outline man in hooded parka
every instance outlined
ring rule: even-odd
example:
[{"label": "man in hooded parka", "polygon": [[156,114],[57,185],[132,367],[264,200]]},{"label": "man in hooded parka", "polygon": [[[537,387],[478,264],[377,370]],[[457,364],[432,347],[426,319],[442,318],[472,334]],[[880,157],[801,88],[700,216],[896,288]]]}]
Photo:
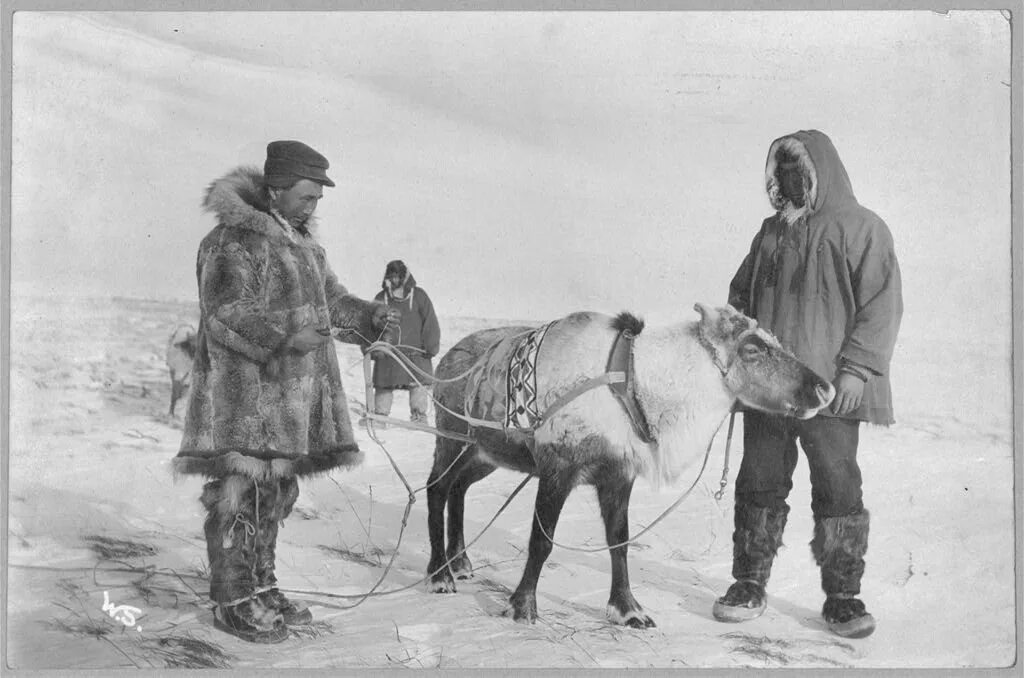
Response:
[{"label": "man in hooded parka", "polygon": [[374,299],[401,311],[401,325],[399,330],[398,347],[412,363],[414,370],[409,369],[390,356],[383,355],[375,356],[373,375],[375,413],[386,416],[390,414],[395,389],[409,389],[410,420],[416,423],[427,424],[430,398],[429,385],[433,372],[432,359],[439,352],[440,336],[439,323],[430,297],[417,281],[403,261],[396,259],[387,263],[382,282],[382,288]]},{"label": "man in hooded parka", "polygon": [[298,478],[358,464],[363,457],[354,439],[332,334],[352,344],[391,336],[384,331],[400,321],[399,312],[349,294],[336,278],[314,233],[313,213],[325,187],[335,185],[326,175],[327,159],[297,140],[270,142],[264,169],[241,167],[214,182],[207,190],[203,206],[217,217],[218,224],[201,242],[197,258],[200,320],[182,442],[173,466],[176,473],[208,477],[200,499],[208,514],[204,525],[210,572],[210,597],[215,603],[215,626],[251,642],[278,642],[288,637],[287,625],[310,623],[311,613],[288,600],[276,586],[275,553],[279,524],[288,516],[298,496]]},{"label": "man in hooded parka", "polygon": [[788,497],[797,460],[797,440],[807,457],[811,477],[814,530],[811,546],[826,597],[822,614],[831,631],[845,637],[863,637],[873,632],[875,621],[858,598],[868,544],[869,514],[862,502],[862,476],[856,460],[860,422],[889,426],[894,420],[888,371],[903,311],[900,273],[890,231],[882,219],[856,201],[848,175],[830,138],[812,129],[779,138],[770,146],[765,173],[767,192],[776,213],[764,221],[730,286],[729,303],[757,320],[799,358],[835,384],[836,396],[830,408],[805,421],[748,411],[744,412],[744,453],[736,482],[732,574],[735,581],[713,607],[715,618],[735,623],[760,616],[766,605],[765,588],[789,512]]}]

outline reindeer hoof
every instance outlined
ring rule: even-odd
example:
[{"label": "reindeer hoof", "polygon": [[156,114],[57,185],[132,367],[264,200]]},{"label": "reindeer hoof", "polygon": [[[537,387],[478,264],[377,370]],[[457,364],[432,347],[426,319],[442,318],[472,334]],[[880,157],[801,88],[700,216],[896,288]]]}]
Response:
[{"label": "reindeer hoof", "polygon": [[625,623],[625,625],[631,628],[642,629],[656,627],[655,623],[648,615],[644,615],[640,616],[635,616],[628,619]]},{"label": "reindeer hoof", "polygon": [[447,577],[440,577],[433,579],[431,579],[428,585],[430,592],[435,593],[455,593],[457,590],[454,580],[449,576]]},{"label": "reindeer hoof", "polygon": [[514,621],[519,624],[535,624],[537,619],[536,615],[520,614],[519,612],[515,612],[513,616]]},{"label": "reindeer hoof", "polygon": [[632,628],[642,629],[656,627],[655,622],[637,605],[624,612],[620,610],[619,606],[613,603],[609,603],[606,612],[608,618],[612,623],[626,626]]},{"label": "reindeer hoof", "polygon": [[537,609],[535,596],[531,595],[529,596],[517,594],[513,594],[510,601],[514,622],[532,624],[537,621]]},{"label": "reindeer hoof", "polygon": [[450,570],[456,579],[461,580],[465,580],[473,578],[473,570],[472,565],[469,559],[463,555],[460,557],[455,559],[450,562]]}]

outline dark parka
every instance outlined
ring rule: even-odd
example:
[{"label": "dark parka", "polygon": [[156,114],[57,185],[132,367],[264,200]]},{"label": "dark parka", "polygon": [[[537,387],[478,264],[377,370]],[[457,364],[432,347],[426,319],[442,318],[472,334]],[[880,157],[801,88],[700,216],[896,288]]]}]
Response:
[{"label": "dark parka", "polygon": [[333,339],[304,355],[283,349],[287,337],[305,326],[342,328],[339,339],[358,343],[357,333],[373,337],[372,316],[377,304],[352,296],[338,281],[315,237],[288,228],[271,214],[265,198],[262,173],[256,168],[240,168],[210,185],[203,206],[217,216],[219,223],[201,242],[196,260],[201,312],[191,392],[180,450],[174,461],[175,472],[216,477],[237,473],[259,479],[306,475],[357,464],[363,458],[353,436]]},{"label": "dark parka", "polygon": [[[418,287],[411,271],[407,271],[403,284],[404,297],[400,299],[395,297],[385,288],[374,297],[376,301],[385,303],[390,307],[397,308],[401,313],[400,335],[397,341],[401,351],[423,372],[433,375],[432,359],[439,352],[440,334],[439,324],[430,298],[426,291]],[[375,359],[373,382],[375,388],[404,388],[416,382],[395,359],[379,354]],[[427,383],[426,379],[417,375],[419,381]]]},{"label": "dark parka", "polygon": [[[818,130],[801,131],[774,141],[769,152],[765,173],[768,196],[779,213],[764,220],[748,254],[730,284],[729,304],[755,318],[778,338],[782,344],[821,375],[832,380],[845,359],[870,372],[861,406],[846,417],[884,425],[894,422],[889,367],[903,311],[900,272],[889,228],[879,216],[858,204],[845,169],[830,139]],[[775,171],[780,150],[797,157],[804,180],[806,207],[803,215],[786,214]],[[828,407],[819,414],[833,416]]]}]

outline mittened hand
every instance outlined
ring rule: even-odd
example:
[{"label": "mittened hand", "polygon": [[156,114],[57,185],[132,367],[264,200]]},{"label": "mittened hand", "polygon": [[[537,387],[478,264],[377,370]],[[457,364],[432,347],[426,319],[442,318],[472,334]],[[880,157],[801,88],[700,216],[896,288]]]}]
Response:
[{"label": "mittened hand", "polygon": [[860,407],[863,397],[865,382],[856,376],[847,372],[840,372],[836,377],[833,383],[836,391],[835,397],[831,405],[832,413],[841,416],[845,416],[855,411]]},{"label": "mittened hand", "polygon": [[380,333],[380,340],[393,344],[397,341],[401,319],[401,314],[399,310],[388,306],[384,304],[378,304],[374,310],[372,322],[373,327],[376,332]]}]

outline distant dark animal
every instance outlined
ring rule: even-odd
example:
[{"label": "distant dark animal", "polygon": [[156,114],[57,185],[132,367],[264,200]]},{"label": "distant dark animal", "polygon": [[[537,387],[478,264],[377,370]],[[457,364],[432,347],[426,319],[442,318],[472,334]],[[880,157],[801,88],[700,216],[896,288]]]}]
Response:
[{"label": "distant dark animal", "polygon": [[180,325],[174,330],[168,341],[166,356],[166,361],[171,381],[171,391],[169,413],[171,417],[175,416],[176,402],[186,394],[190,386],[193,361],[196,350],[196,333],[194,327],[187,325]]},{"label": "distant dark animal", "polygon": [[[701,459],[719,426],[737,401],[748,408],[807,419],[832,400],[835,388],[781,347],[778,340],[731,306],[716,308],[696,304],[701,319],[643,332],[643,322],[625,312],[616,318],[591,312],[575,313],[548,325],[540,339],[531,327],[506,327],[479,331],[459,341],[440,361],[437,371],[437,429],[472,435],[476,442],[470,445],[438,435],[428,487],[428,524],[431,549],[429,586],[433,592],[455,592],[454,578],[470,575],[471,563],[464,551],[464,500],[468,487],[501,467],[537,475],[539,482],[527,562],[520,584],[509,600],[514,619],[533,623],[537,618],[536,587],[564,502],[576,484],[590,484],[596,488],[609,547],[629,540],[628,504],[636,475],[644,474],[656,487],[674,482],[688,466]],[[631,593],[628,577],[626,544],[610,550],[613,581],[606,613],[613,622],[639,628],[655,626]],[[609,366],[610,349],[624,330],[634,336],[626,397],[603,385],[583,392],[546,418],[545,409]],[[510,405],[509,369],[517,379],[529,371],[528,395],[534,398],[540,425],[531,430],[470,427],[458,414],[493,421],[524,415],[518,395]],[[522,341],[537,342],[533,363],[521,364],[510,359],[525,354]],[[447,505],[448,544],[446,549],[444,514]],[[635,414],[627,415],[627,399]]]}]

